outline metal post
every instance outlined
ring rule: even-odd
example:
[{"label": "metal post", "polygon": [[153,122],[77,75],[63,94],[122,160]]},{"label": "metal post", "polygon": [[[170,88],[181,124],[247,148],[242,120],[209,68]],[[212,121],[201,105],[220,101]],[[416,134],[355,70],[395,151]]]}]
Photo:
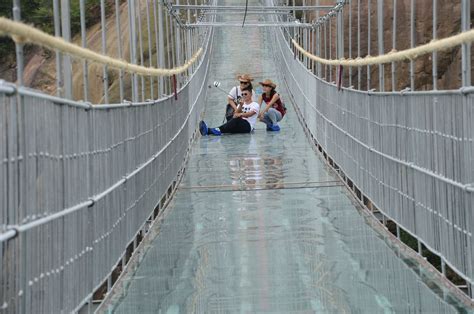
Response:
[{"label": "metal post", "polygon": [[[106,55],[107,54],[106,39],[106,33],[107,31],[106,27],[105,10],[105,0],[101,0],[100,2],[101,16],[101,32],[102,50],[102,54]],[[105,64],[103,67],[103,75],[104,103],[107,104],[109,103],[108,85],[108,68]]]},{"label": "metal post", "polygon": [[[368,25],[368,36],[367,34],[368,41],[367,39],[368,45],[368,53],[366,54],[370,55],[371,53],[371,0],[368,0],[368,9],[367,13]],[[370,69],[370,65],[367,65],[367,88],[365,89],[370,90],[371,88],[371,80]]]},{"label": "metal post", "polygon": [[[303,11],[302,20],[303,23],[307,22],[306,21],[306,11]],[[302,6],[306,6],[306,0],[302,0]]]},{"label": "metal post", "polygon": [[[189,29],[190,43],[190,58],[195,50],[195,41],[196,43],[195,34],[194,36],[195,29]],[[192,71],[193,73],[196,67],[194,63],[193,63],[192,67]]]},{"label": "metal post", "polygon": [[[191,10],[187,10],[187,23],[191,23]],[[190,0],[187,0],[187,5],[190,5]]]},{"label": "metal post", "polygon": [[174,68],[176,66],[176,62],[175,45],[175,35],[174,33],[175,29],[174,20],[170,13],[169,15],[168,13],[168,18],[167,20],[169,24],[169,37],[167,36],[169,39],[167,49],[168,50],[170,63],[169,62],[170,68]]},{"label": "metal post", "polygon": [[[24,60],[23,48],[23,44],[15,42],[16,55],[17,71],[17,83],[19,86],[23,85]],[[21,7],[20,0],[14,0],[13,5],[13,17],[14,21],[21,22]]]},{"label": "metal post", "polygon": [[[357,57],[361,57],[361,53],[360,48],[361,50],[360,43],[360,32],[361,34],[360,25],[360,0],[358,0],[357,9]],[[358,66],[358,90],[362,89],[361,88],[361,68],[362,67]]]},{"label": "metal post", "polygon": [[[159,51],[160,50],[159,45],[158,24],[158,13],[157,9],[156,0],[153,0],[153,13],[154,25],[155,39],[156,59],[157,68],[160,68],[160,64]],[[157,99],[161,98],[161,93],[160,89],[162,84],[161,85],[162,76],[158,77],[157,78]]]},{"label": "metal post", "polygon": [[[156,9],[156,0],[154,0],[154,10],[156,13],[155,17],[155,21],[157,21],[157,25],[155,25],[155,31],[157,28],[158,32],[157,55],[158,67],[163,69],[164,65],[164,50],[163,27],[163,18],[162,5],[161,0],[158,4],[158,12]],[[160,76],[159,81],[159,93],[158,98],[161,98],[164,93],[164,81],[163,76]]]},{"label": "metal post", "polygon": [[[170,41],[172,45],[171,46],[170,54],[173,61],[173,65],[172,66],[173,68],[178,66],[179,64],[179,57],[176,53],[177,48],[178,44],[177,45],[178,33],[178,24],[175,20],[173,16],[169,13],[171,32],[171,39]],[[178,85],[179,83],[176,79],[176,89],[180,89]]]},{"label": "metal post", "polygon": [[[85,17],[86,13],[85,8],[85,0],[80,0],[80,13],[81,35],[81,44],[83,48],[87,48],[87,41],[86,24]],[[88,91],[88,61],[84,59],[83,61],[82,59],[83,67],[83,100],[87,102],[89,98]]]},{"label": "metal post", "polygon": [[[410,13],[410,46],[412,49],[415,45],[415,0],[411,0],[410,7],[411,12]],[[413,92],[415,90],[414,75],[414,61],[410,59],[410,87]]]},{"label": "metal post", "polygon": [[[437,70],[437,51],[433,51],[432,56],[432,78],[433,90],[437,90],[437,75],[438,77]],[[433,0],[433,15],[432,34],[433,40],[436,40],[437,36],[437,29],[436,31],[437,25],[437,0]]]},{"label": "metal post", "polygon": [[[64,87],[64,92],[63,96],[68,99],[72,99],[72,72],[71,57],[68,55],[62,55],[63,66],[64,82],[63,89]],[[61,0],[61,18],[62,36],[65,41],[69,42],[71,41],[70,20],[70,0]]]},{"label": "metal post", "polygon": [[[57,89],[56,93],[58,97],[62,96],[63,77],[62,64],[62,54],[57,50],[55,51],[56,57],[56,89]],[[61,35],[60,15],[60,11],[59,0],[53,0],[54,29],[54,33],[56,37],[60,37]]]},{"label": "metal post", "polygon": [[[324,21],[324,58],[327,59],[327,21],[328,20]],[[324,76],[326,81],[328,81],[328,74],[327,76],[328,70],[328,66],[329,65],[325,64],[324,69]]]},{"label": "metal post", "polygon": [[[197,21],[198,17],[198,11],[197,8],[194,12],[195,16],[195,22]],[[193,40],[194,44],[196,42],[196,38],[195,36],[191,37],[195,40]],[[197,5],[198,1],[199,0],[194,0],[194,4]],[[192,29],[192,32],[195,33],[196,31],[196,29]],[[194,51],[192,52],[196,51],[197,48],[195,48],[191,50]],[[195,64],[193,64],[193,69],[195,68]]]},{"label": "metal post", "polygon": [[[177,59],[176,63],[178,66],[182,64],[181,57],[181,42],[180,33],[179,28],[180,30],[179,24],[176,24],[175,37],[176,35],[176,61]],[[175,0],[177,5],[179,5],[179,0]],[[179,17],[179,10],[177,10],[176,13]]]},{"label": "metal post", "polygon": [[[396,49],[396,36],[397,22],[396,24],[397,16],[397,8],[396,10],[397,4],[397,0],[393,0],[393,12],[392,33],[392,49]],[[396,63],[392,61],[391,66],[391,75],[392,87],[392,91],[395,91],[397,87],[396,80]]]},{"label": "metal post", "polygon": [[[302,29],[298,31],[301,33],[301,46],[307,51],[308,49],[307,44],[306,29]],[[305,67],[307,67],[307,57],[303,54],[301,54],[301,60]]]},{"label": "metal post", "polygon": [[[133,12],[137,15],[138,24],[139,50],[140,56],[139,54],[140,60],[140,66],[144,66],[143,42],[142,24],[142,20],[141,16],[142,12],[140,2],[141,4],[141,0],[136,1],[136,10],[138,10]],[[145,77],[142,75],[140,75],[141,89],[141,101],[145,101],[146,97],[145,82]]]},{"label": "metal post", "polygon": [[[471,86],[471,43],[464,43],[462,46],[462,82],[463,86]],[[470,6],[470,0],[462,0],[462,4],[461,13],[462,16],[461,21],[461,29],[463,33],[470,30],[470,26],[471,21],[470,19],[471,15]]]},{"label": "metal post", "polygon": [[[171,44],[172,40],[170,40],[170,32],[172,26],[169,15],[168,17],[165,11],[164,17],[166,28],[166,33],[165,37],[166,41],[166,55],[167,53],[166,65],[167,67],[172,68],[173,66],[173,62],[172,57],[170,53],[173,49]],[[167,86],[166,93],[169,94],[171,93],[171,85],[169,79],[167,79]]]},{"label": "metal post", "polygon": [[[349,6],[349,24],[348,29],[349,27],[348,44],[349,45],[348,50],[349,58],[352,59],[352,0],[348,0]],[[352,67],[349,67],[349,86],[352,86]]]},{"label": "metal post", "polygon": [[[332,59],[332,20],[331,16],[328,20],[329,28],[329,59]],[[332,66],[329,66],[329,81],[332,82]]]},{"label": "metal post", "polygon": [[[115,0],[116,23],[117,35],[117,41],[118,55],[119,59],[123,59],[122,44],[122,38],[121,40],[122,35],[121,30],[120,15],[120,5],[119,0]],[[124,71],[121,69],[119,72],[119,84],[120,102],[123,102],[124,98],[124,81],[123,83],[124,75]]]},{"label": "metal post", "polygon": [[[311,39],[311,29],[309,28],[305,28],[304,30],[307,49],[311,54],[314,54],[314,52],[312,48]],[[311,59],[307,57],[306,58],[306,62],[305,62],[307,69],[310,69],[311,71]]]},{"label": "metal post", "polygon": [[[378,51],[379,55],[383,55],[384,53],[384,34],[383,13],[384,15],[383,8],[384,10],[383,1],[385,0],[377,0],[377,8],[378,40]],[[380,63],[379,68],[379,89],[380,91],[384,91],[384,65]]]},{"label": "metal post", "polygon": [[[146,6],[146,18],[147,24],[148,44],[148,48],[149,56],[148,54],[149,62],[149,67],[153,67],[152,59],[152,42],[150,16],[149,0],[145,0]],[[150,76],[150,98],[154,100],[154,80],[153,76]]]},{"label": "metal post", "polygon": [[[343,21],[344,23],[343,9],[341,8],[337,13],[337,58],[341,60],[344,56],[344,26]],[[336,73],[336,78],[339,88],[343,85],[342,80],[343,78],[342,73],[343,67],[338,65]]]},{"label": "metal post", "polygon": [[[316,29],[312,29],[311,32],[311,36],[310,38],[312,42],[312,53],[316,55],[317,55],[317,31]],[[313,74],[316,74],[316,67],[317,65],[315,61],[313,60],[311,60],[311,66]]]},{"label": "metal post", "polygon": [[[320,25],[318,25],[314,32],[314,43],[315,43],[314,47],[315,51],[315,55],[319,56],[320,58],[320,48],[319,50],[320,44]],[[313,62],[314,66],[314,72],[319,78],[320,76],[320,63],[315,61]]]},{"label": "metal post", "polygon": [[[316,31],[316,37],[317,35],[316,42],[317,46],[316,47],[318,56],[321,57],[321,46],[322,42],[321,37],[321,25],[319,22]],[[320,62],[318,62],[317,65],[317,76],[320,77],[321,77],[322,73],[322,67]],[[320,15],[320,13],[318,9],[316,12],[316,17],[317,21],[319,21]],[[320,4],[320,0],[316,0],[316,5],[318,5]]]},{"label": "metal post", "polygon": [[[305,49],[304,44],[305,46],[305,39],[303,35],[303,29],[299,28],[297,30],[298,41],[299,45]],[[298,51],[298,58],[304,65],[304,56],[302,52]]]},{"label": "metal post", "polygon": [[[19,289],[25,293],[27,288],[27,257],[26,255],[28,242],[26,238],[26,233],[20,236],[22,251],[19,257],[19,264],[20,276],[18,284]],[[24,128],[24,112],[22,109],[23,97],[19,95],[18,99],[17,110],[17,117],[13,120],[17,120],[19,132],[17,141],[18,149],[15,153],[19,156],[25,154],[24,147],[25,139]],[[21,86],[23,83],[23,71],[24,67],[23,44],[15,43],[17,66],[17,84]],[[21,21],[21,9],[20,0],[14,0],[13,5],[13,17],[15,21]],[[29,296],[24,294],[19,302],[19,313],[27,313],[26,298]],[[25,189],[23,185],[18,188],[21,192],[20,200],[24,200],[24,194]],[[25,170],[22,166],[19,172],[21,176],[25,176]],[[25,184],[26,180],[23,178],[21,184]],[[23,140],[24,141],[20,142],[20,135]],[[18,203],[22,203],[19,200]],[[20,207],[19,210],[23,210]]]},{"label": "metal post", "polygon": [[[136,51],[136,47],[135,14],[135,0],[128,0],[128,10],[130,41],[130,61],[133,65],[137,63]],[[138,79],[136,74],[132,74],[131,78],[132,90],[132,101],[137,103],[138,99]]]},{"label": "metal post", "polygon": [[295,20],[296,18],[296,7],[295,0],[292,0],[293,8],[293,16]]},{"label": "metal post", "polygon": [[[186,41],[185,41],[187,44],[187,58],[185,59],[189,60],[191,58],[192,54],[192,42],[191,31],[190,29],[186,29]],[[193,22],[191,20],[191,10],[187,10],[187,22],[189,23]],[[194,68],[193,66],[189,68],[188,72],[188,76],[190,76],[192,72],[193,74]],[[187,0],[187,4],[189,5],[190,4],[189,0]]]}]

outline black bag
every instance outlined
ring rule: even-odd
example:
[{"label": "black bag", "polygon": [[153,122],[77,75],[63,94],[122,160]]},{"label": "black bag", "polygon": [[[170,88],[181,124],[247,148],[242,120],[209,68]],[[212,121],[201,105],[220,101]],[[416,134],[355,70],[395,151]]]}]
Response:
[{"label": "black bag", "polygon": [[[228,103],[226,107],[225,117],[227,122],[230,121],[233,117],[235,111],[233,107]],[[236,85],[236,96],[234,99],[234,101],[238,104],[240,100],[240,98],[238,95],[238,88]]]},{"label": "black bag", "polygon": [[233,117],[234,111],[233,107],[229,104],[227,104],[226,109],[225,117],[227,122],[231,120]]}]

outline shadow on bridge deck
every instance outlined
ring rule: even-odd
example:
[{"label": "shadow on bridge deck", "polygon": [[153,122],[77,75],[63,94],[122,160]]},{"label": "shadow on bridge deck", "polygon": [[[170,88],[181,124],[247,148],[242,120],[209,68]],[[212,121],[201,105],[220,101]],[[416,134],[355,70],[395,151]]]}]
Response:
[{"label": "shadow on bridge deck", "polygon": [[[196,312],[201,313],[242,312],[319,313],[323,312],[346,313],[418,312],[433,313],[463,311],[447,293],[433,290],[435,284],[403,261],[381,236],[368,226],[347,191],[316,154],[307,140],[292,108],[288,103],[289,112],[281,124],[282,131],[278,133],[266,132],[263,124],[258,125],[254,134],[199,138],[194,145],[184,178],[159,228],[159,234],[151,243],[136,271],[123,279],[126,287],[115,299],[111,309],[118,313],[173,313]],[[264,34],[268,30],[220,28],[215,31],[213,54],[209,81],[220,80],[224,88],[229,89],[236,83],[233,75],[246,72],[251,73],[258,79],[271,78],[280,83],[279,89],[288,100],[271,53],[272,45]],[[209,89],[205,118],[211,126],[219,126],[223,117],[226,96],[215,89]]]}]

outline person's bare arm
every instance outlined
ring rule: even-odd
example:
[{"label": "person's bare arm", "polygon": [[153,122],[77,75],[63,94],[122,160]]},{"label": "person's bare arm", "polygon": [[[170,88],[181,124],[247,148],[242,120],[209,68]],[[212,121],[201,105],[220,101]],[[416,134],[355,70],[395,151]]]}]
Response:
[{"label": "person's bare arm", "polygon": [[[266,106],[264,110],[260,112],[259,117],[260,119],[263,118],[263,114],[268,111],[279,98],[279,94],[275,94],[270,101]],[[260,104],[261,106],[261,103]]]},{"label": "person's bare arm", "polygon": [[242,113],[242,112],[234,114],[234,117],[238,117],[247,118],[252,116],[258,113],[254,111],[250,111],[246,113]]},{"label": "person's bare arm", "polygon": [[239,104],[237,104],[237,108],[236,112],[242,112],[242,110],[243,100],[241,99]]},{"label": "person's bare arm", "polygon": [[265,109],[264,112],[267,112],[280,97],[279,98],[279,94],[275,94],[272,98],[270,102],[267,104]]}]

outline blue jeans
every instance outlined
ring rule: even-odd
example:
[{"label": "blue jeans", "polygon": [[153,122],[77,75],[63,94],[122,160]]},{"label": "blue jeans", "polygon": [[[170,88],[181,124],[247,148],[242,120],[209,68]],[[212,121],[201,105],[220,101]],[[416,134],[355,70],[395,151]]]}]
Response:
[{"label": "blue jeans", "polygon": [[281,122],[282,117],[282,114],[277,110],[273,108],[270,108],[268,111],[263,114],[263,117],[262,121],[269,127],[273,125],[277,125],[280,120]]}]

